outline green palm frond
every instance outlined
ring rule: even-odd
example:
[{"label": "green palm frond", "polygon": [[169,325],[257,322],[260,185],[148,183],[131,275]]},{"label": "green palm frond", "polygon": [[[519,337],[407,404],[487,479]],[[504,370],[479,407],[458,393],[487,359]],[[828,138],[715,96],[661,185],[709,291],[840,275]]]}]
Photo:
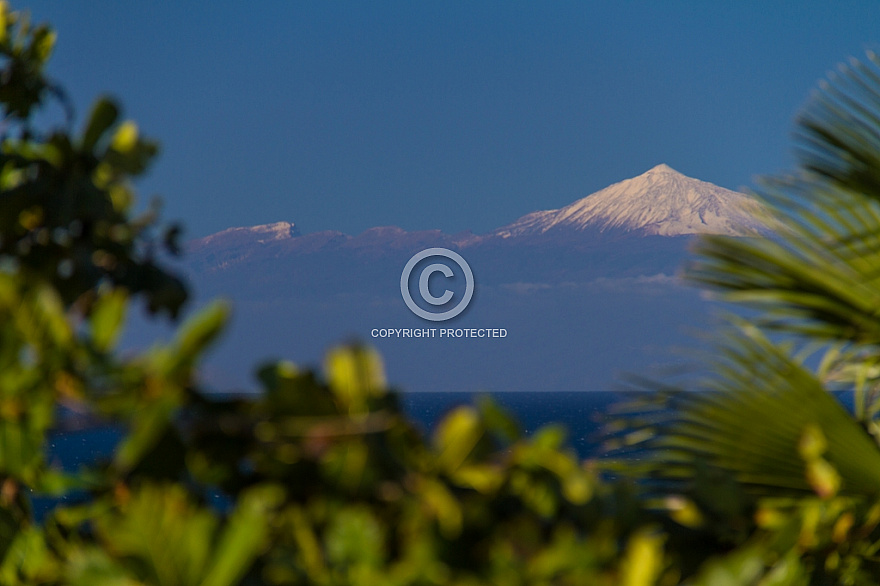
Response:
[{"label": "green palm frond", "polygon": [[880,345],[880,70],[878,57],[869,54],[869,64],[854,62],[819,91],[800,119],[797,134],[801,171],[794,175],[764,181],[757,197],[767,205],[768,224],[775,234],[767,238],[741,239],[718,236],[703,237],[696,246],[697,259],[688,267],[687,275],[690,280],[721,292],[724,299],[759,308],[758,326],[826,340]]},{"label": "green palm frond", "polygon": [[821,91],[816,93],[810,108],[801,116],[798,127],[799,153],[805,167],[839,188],[863,194],[880,200],[880,89],[880,59],[874,52],[867,52],[867,64],[851,58],[848,66],[840,65],[838,74],[834,74],[820,84]]},{"label": "green palm frond", "polygon": [[[694,490],[707,469],[719,471],[753,494],[808,493],[880,496],[880,450],[877,443],[880,381],[880,58],[870,53],[866,64],[854,60],[822,85],[800,118],[796,134],[800,168],[795,174],[763,181],[758,196],[769,234],[751,238],[704,236],[696,243],[696,259],[687,268],[686,277],[721,294],[722,298],[758,310],[721,344],[718,354],[708,365],[712,375],[692,392],[665,392],[666,404],[627,415],[626,431],[617,437],[634,452],[660,492]],[[828,349],[815,373],[791,356],[797,346]],[[848,412],[829,391],[830,386],[854,391],[856,416]],[[790,334],[784,343],[772,343],[762,331],[777,338]]]},{"label": "green palm frond", "polygon": [[754,328],[747,327],[729,336],[712,368],[713,375],[695,391],[668,392],[665,409],[652,408],[628,417],[627,436],[642,439],[627,448],[642,461],[649,475],[664,489],[684,490],[706,468],[726,471],[742,486],[757,494],[777,494],[781,492],[814,492],[817,486],[809,477],[809,462],[804,453],[804,443],[813,430],[818,430],[827,442],[820,455],[839,475],[841,493],[870,496],[880,494],[880,449],[869,434],[823,386],[818,378]]}]

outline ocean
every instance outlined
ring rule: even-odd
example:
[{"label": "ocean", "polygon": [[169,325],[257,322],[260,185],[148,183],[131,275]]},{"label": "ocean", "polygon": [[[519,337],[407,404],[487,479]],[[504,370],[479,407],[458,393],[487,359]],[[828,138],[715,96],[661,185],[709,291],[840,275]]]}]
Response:
[{"label": "ocean", "polygon": [[[568,443],[582,459],[598,457],[602,454],[602,429],[617,416],[611,414],[613,405],[632,400],[637,391],[623,392],[598,392],[509,392],[487,393],[496,403],[509,412],[518,423],[521,430],[527,435],[548,424],[562,424],[568,431]],[[118,430],[106,426],[52,433],[49,438],[48,457],[50,464],[71,471],[110,457],[121,435]],[[443,416],[456,406],[474,403],[475,395],[468,393],[444,392],[413,392],[399,394],[402,408],[425,433],[430,433]],[[33,498],[35,517],[40,520],[58,501],[54,499]],[[844,406],[851,411],[853,407],[852,392],[834,393]],[[69,502],[81,499],[83,495],[71,494],[64,499]]]},{"label": "ocean", "polygon": [[[625,394],[613,392],[500,392],[487,394],[516,419],[525,434],[530,434],[545,424],[556,423],[564,425],[569,432],[569,443],[583,459],[597,455],[599,447],[599,435],[603,424],[609,420],[608,410],[611,405],[625,398]],[[120,436],[118,430],[104,427],[55,432],[49,437],[48,462],[70,471],[110,456]],[[455,406],[473,403],[475,395],[468,393],[446,392],[400,393],[401,407],[426,433],[430,433],[440,419]]]},{"label": "ocean", "polygon": [[[486,393],[517,420],[521,430],[527,435],[548,424],[555,423],[563,425],[568,431],[568,442],[583,459],[598,455],[601,441],[600,435],[603,425],[610,420],[609,407],[626,399],[626,393],[602,391],[598,392],[508,392]],[[475,395],[467,393],[426,392],[422,393],[405,393],[400,396],[403,409],[429,433],[445,413],[456,406],[473,403]]]},{"label": "ocean", "polygon": [[[527,435],[548,424],[555,423],[564,425],[568,431],[568,444],[575,449],[581,458],[595,457],[600,453],[600,430],[609,419],[608,410],[611,405],[626,398],[626,393],[606,392],[501,392],[484,394],[490,396],[516,419],[521,430]],[[111,457],[115,446],[121,437],[119,429],[107,427],[94,427],[62,431],[50,434],[47,453],[49,463],[71,472]],[[426,433],[430,433],[443,416],[456,406],[473,403],[476,395],[457,392],[400,393],[401,407]],[[57,504],[57,499],[37,497],[32,499],[35,516],[38,521]],[[61,500],[75,502],[83,498],[83,494],[71,493]]]}]

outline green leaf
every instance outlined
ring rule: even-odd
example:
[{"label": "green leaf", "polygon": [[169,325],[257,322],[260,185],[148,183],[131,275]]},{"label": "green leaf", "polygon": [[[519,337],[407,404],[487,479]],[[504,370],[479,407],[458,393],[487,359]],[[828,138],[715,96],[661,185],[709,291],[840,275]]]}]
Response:
[{"label": "green leaf", "polygon": [[217,299],[188,319],[179,329],[170,352],[160,352],[156,354],[157,369],[165,376],[173,379],[180,376],[188,376],[192,368],[210,344],[215,341],[228,321],[230,310],[228,302]]},{"label": "green leaf", "polygon": [[72,586],[91,586],[98,584],[109,586],[139,586],[142,582],[137,581],[133,573],[127,570],[121,561],[113,560],[108,553],[97,547],[84,547],[70,552],[67,560],[66,577]]},{"label": "green leaf", "polygon": [[629,538],[622,562],[621,586],[654,586],[663,568],[663,536],[649,530],[641,530]]},{"label": "green leaf", "polygon": [[720,558],[709,560],[701,570],[698,576],[688,582],[692,586],[750,586],[758,583],[758,581],[765,572],[762,548],[753,546],[734,551]]},{"label": "green leaf", "polygon": [[220,300],[215,300],[182,325],[176,337],[177,347],[181,354],[188,356],[193,356],[204,350],[209,344],[215,340],[228,320],[230,307],[227,302]]},{"label": "green leaf", "polygon": [[471,488],[485,494],[489,494],[493,493],[499,489],[505,480],[505,476],[504,471],[497,466],[486,464],[465,464],[456,469],[452,475],[452,480],[460,486]]},{"label": "green leaf", "polygon": [[380,357],[374,349],[362,346],[350,346],[333,349],[329,352],[325,361],[325,367],[326,375],[332,390],[342,405],[352,414],[364,412],[367,408],[367,402],[370,398],[381,396],[385,393],[386,384],[383,365]]},{"label": "green leaf", "polygon": [[114,125],[119,115],[119,109],[113,101],[107,98],[100,98],[94,105],[81,140],[81,147],[84,151],[91,152],[104,134],[109,129]]},{"label": "green leaf", "polygon": [[0,583],[7,584],[44,584],[56,581],[60,573],[58,561],[52,555],[46,543],[45,535],[38,528],[22,526],[20,531],[8,542],[8,546],[4,552],[0,553]]},{"label": "green leaf", "polygon": [[120,471],[129,471],[140,462],[149,451],[153,449],[163,436],[180,404],[180,400],[175,394],[165,393],[163,396],[140,406],[131,431],[118,445],[115,452],[114,461]]},{"label": "green leaf", "polygon": [[45,26],[41,26],[34,30],[30,49],[36,61],[42,64],[49,60],[57,38],[57,36],[55,32]]},{"label": "green leaf", "polygon": [[708,369],[715,374],[701,386],[701,392],[682,392],[671,399],[671,409],[649,420],[643,427],[652,431],[638,448],[644,449],[653,465],[652,475],[674,482],[697,478],[702,467],[707,466],[729,472],[741,484],[760,494],[781,491],[812,492],[818,471],[826,481],[829,477],[825,468],[809,470],[802,454],[804,448],[816,450],[816,441],[810,441],[818,429],[828,443],[822,457],[840,474],[842,493],[873,497],[880,493],[880,451],[874,441],[832,395],[827,392],[817,378],[752,327],[730,335],[718,358]]},{"label": "green leaf", "polygon": [[489,395],[482,395],[476,399],[476,405],[480,412],[483,421],[487,429],[503,441],[512,443],[520,439],[521,434],[519,425],[510,413],[503,409]]},{"label": "green leaf", "polygon": [[7,2],[0,2],[0,45],[6,45],[8,38],[8,29],[11,24],[9,6]]},{"label": "green leaf", "polygon": [[449,472],[453,472],[463,464],[482,438],[485,431],[476,410],[471,407],[463,406],[453,410],[439,423],[435,432],[433,441],[435,449],[438,454],[437,463],[440,469]]},{"label": "green leaf", "polygon": [[121,332],[121,327],[124,322],[128,298],[127,292],[123,289],[116,288],[100,297],[93,308],[90,318],[91,329],[93,342],[99,351],[107,351],[113,347]]},{"label": "green leaf", "polygon": [[200,586],[230,586],[238,584],[264,546],[270,531],[270,515],[272,510],[281,504],[284,496],[283,490],[279,486],[265,485],[252,488],[239,496],[237,505],[221,535],[206,574]]},{"label": "green leaf", "polygon": [[379,568],[385,559],[385,528],[382,523],[371,510],[365,507],[351,506],[340,509],[332,518],[325,535],[325,547],[329,561],[338,567],[363,566]]}]

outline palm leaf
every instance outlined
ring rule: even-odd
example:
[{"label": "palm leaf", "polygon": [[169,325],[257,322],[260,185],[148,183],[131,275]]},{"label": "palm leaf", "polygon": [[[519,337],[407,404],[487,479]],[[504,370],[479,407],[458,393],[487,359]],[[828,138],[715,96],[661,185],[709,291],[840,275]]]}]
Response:
[{"label": "palm leaf", "polygon": [[729,336],[722,346],[715,362],[709,365],[713,374],[693,392],[655,387],[667,397],[664,410],[653,408],[628,416],[627,435],[643,439],[627,446],[622,455],[637,455],[662,492],[685,490],[706,467],[725,471],[744,487],[757,494],[778,494],[782,492],[811,492],[815,488],[808,478],[808,464],[802,454],[803,437],[812,429],[819,429],[828,441],[822,456],[840,474],[842,493],[870,496],[880,494],[880,450],[871,437],[824,387],[818,378],[754,328],[747,327]]},{"label": "palm leaf", "polygon": [[696,245],[697,259],[688,266],[687,278],[721,292],[724,299],[758,308],[757,325],[829,341],[854,342],[867,345],[880,345],[880,74],[878,58],[871,53],[867,65],[854,60],[818,92],[799,120],[796,136],[801,169],[797,174],[764,181],[756,196],[766,204],[768,223],[777,233],[769,238],[740,239],[718,236],[704,237]]},{"label": "palm leaf", "polygon": [[880,58],[872,52],[867,52],[867,64],[851,58],[849,65],[841,65],[839,74],[832,74],[830,80],[819,85],[822,91],[816,93],[811,106],[799,119],[799,152],[805,168],[819,175],[832,184],[844,190],[860,193],[875,199],[880,199],[880,80]]}]

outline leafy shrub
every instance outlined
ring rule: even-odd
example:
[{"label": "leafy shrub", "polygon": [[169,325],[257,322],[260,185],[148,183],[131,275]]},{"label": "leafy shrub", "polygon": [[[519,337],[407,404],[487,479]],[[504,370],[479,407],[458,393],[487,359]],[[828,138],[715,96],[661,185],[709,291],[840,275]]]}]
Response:
[{"label": "leafy shrub", "polygon": [[[854,140],[846,118],[810,118],[805,128],[834,155],[857,151],[859,168],[847,176],[844,155],[832,167],[810,166],[802,197],[818,189],[828,202],[857,202],[836,217],[833,207],[802,222],[817,229],[774,241],[705,240],[695,278],[773,308],[800,334],[840,342],[815,374],[792,359],[790,353],[749,326],[723,351],[712,393],[676,396],[669,410],[630,419],[623,439],[647,451],[646,461],[580,462],[555,425],[523,438],[511,418],[488,399],[450,412],[429,438],[406,418],[386,384],[378,356],[366,347],[343,347],[328,354],[323,376],[282,361],[260,367],[261,394],[224,398],[208,397],[199,386],[198,365],[206,349],[221,333],[229,308],[218,301],[181,324],[172,340],[135,356],[121,356],[116,347],[129,307],[138,302],[175,320],[187,298],[184,284],[157,261],[157,249],[177,253],[180,229],[173,225],[157,238],[155,211],[134,218],[131,179],[146,170],[158,149],[108,98],[99,99],[79,133],[62,89],[44,75],[56,34],[0,4],[0,97],[5,117],[0,148],[0,584],[230,585],[235,584],[458,584],[718,585],[875,584],[880,581],[877,486],[875,373],[876,265],[858,260],[877,248],[876,204],[858,198],[880,168],[877,142]],[[71,474],[52,466],[46,459],[47,436],[64,418],[87,417],[119,430],[121,439],[109,459]],[[825,394],[833,373],[836,381],[855,381],[862,400],[855,420]],[[841,270],[832,256],[854,242],[843,228],[831,248],[821,225],[829,215],[839,229],[856,223],[869,227]],[[46,130],[34,124],[34,113],[53,99],[65,106],[66,120]],[[55,497],[54,506],[38,520],[31,509],[33,496]],[[875,101],[859,102],[859,121],[879,110]],[[818,257],[827,271],[811,281]]]}]

